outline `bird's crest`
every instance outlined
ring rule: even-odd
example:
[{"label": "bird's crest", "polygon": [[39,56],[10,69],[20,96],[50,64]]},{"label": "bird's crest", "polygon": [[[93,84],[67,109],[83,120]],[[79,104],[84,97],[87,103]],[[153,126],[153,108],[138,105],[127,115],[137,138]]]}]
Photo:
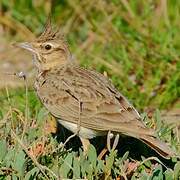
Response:
[{"label": "bird's crest", "polygon": [[37,41],[40,42],[45,42],[49,40],[53,40],[56,39],[65,41],[64,38],[64,36],[61,31],[56,29],[54,32],[51,21],[51,16],[49,15],[46,22],[43,33],[38,37]]}]

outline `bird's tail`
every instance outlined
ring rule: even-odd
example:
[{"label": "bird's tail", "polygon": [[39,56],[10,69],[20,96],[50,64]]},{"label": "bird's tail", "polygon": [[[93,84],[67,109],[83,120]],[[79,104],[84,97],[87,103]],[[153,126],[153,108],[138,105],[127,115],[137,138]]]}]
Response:
[{"label": "bird's tail", "polygon": [[175,152],[164,142],[163,142],[160,140],[152,136],[146,135],[141,135],[140,138],[141,142],[142,141],[153,149],[160,155],[165,158],[168,159],[174,156],[175,156]]}]

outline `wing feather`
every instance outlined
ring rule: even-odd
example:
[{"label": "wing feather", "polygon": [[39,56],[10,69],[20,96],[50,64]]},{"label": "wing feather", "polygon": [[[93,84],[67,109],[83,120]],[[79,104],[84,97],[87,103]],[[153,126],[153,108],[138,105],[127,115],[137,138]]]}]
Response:
[{"label": "wing feather", "polygon": [[[49,111],[55,116],[67,121],[74,123],[77,123],[79,118],[79,102],[82,102],[81,123],[82,126],[96,130],[108,131],[108,130],[120,132],[138,133],[148,134],[152,135],[154,131],[150,129],[147,129],[141,120],[140,116],[136,110],[120,92],[118,92],[112,84],[106,77],[99,73],[90,70],[84,69],[78,66],[73,66],[71,65],[66,67],[62,70],[58,70],[49,73],[46,77],[46,82],[40,87],[41,89],[38,94],[40,98]],[[54,103],[48,103],[52,98]],[[45,96],[43,94],[43,93],[47,95]],[[46,101],[44,98],[46,97]],[[47,100],[49,97],[49,101]]]}]

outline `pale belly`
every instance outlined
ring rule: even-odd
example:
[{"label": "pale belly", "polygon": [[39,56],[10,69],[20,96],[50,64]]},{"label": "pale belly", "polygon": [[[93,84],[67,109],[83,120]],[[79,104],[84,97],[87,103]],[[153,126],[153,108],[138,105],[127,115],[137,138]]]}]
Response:
[{"label": "pale belly", "polygon": [[[95,137],[97,136],[101,136],[106,135],[106,132],[98,131],[97,131],[90,129],[82,127],[80,127],[79,136],[86,139],[90,139]],[[77,132],[77,124],[72,123],[62,120],[58,119],[58,122],[66,128],[72,132],[75,133]]]}]

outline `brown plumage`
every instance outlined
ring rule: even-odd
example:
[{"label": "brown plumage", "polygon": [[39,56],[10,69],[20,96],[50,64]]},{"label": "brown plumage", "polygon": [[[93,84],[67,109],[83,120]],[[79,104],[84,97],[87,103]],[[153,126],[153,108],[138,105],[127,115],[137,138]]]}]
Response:
[{"label": "brown plumage", "polygon": [[35,64],[38,70],[38,74],[36,78],[35,87],[37,93],[41,101],[51,114],[57,118],[60,123],[73,132],[76,132],[78,123],[80,117],[80,128],[79,135],[80,137],[89,139],[93,137],[106,134],[110,131],[134,137],[141,140],[152,148],[165,158],[168,158],[174,155],[174,152],[163,142],[156,138],[155,132],[153,129],[147,128],[141,120],[139,113],[136,110],[120,92],[116,90],[111,81],[101,74],[97,72],[80,67],[73,61],[67,44],[62,35],[57,32],[53,33],[50,23],[47,23],[45,30],[38,39],[30,43],[20,43],[19,46],[33,52]]}]

